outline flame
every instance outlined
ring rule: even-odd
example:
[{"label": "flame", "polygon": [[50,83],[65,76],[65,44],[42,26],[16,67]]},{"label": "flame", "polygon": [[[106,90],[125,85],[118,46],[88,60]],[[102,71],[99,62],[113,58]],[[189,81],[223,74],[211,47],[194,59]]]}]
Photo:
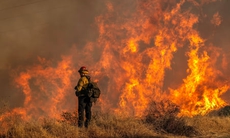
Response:
[{"label": "flame", "polygon": [[195,34],[191,36],[190,41],[190,51],[188,52],[188,56],[189,58],[188,63],[189,69],[187,70],[188,74],[187,78],[183,80],[184,82],[179,88],[175,90],[171,90],[171,96],[172,101],[181,106],[182,111],[181,111],[180,115],[184,115],[191,116],[199,114],[204,115],[210,111],[216,109],[217,109],[227,104],[220,98],[220,95],[227,91],[229,87],[226,82],[219,82],[217,77],[221,75],[219,71],[214,69],[212,65],[213,63],[210,61],[212,60],[208,54],[207,51],[203,51],[199,56],[199,51],[202,46],[204,46],[204,41],[200,38],[198,34]]},{"label": "flame", "polygon": [[[136,12],[129,14],[130,10],[119,7],[117,10],[110,10],[103,16],[97,18],[97,22],[100,34],[98,41],[100,45],[105,46],[100,63],[105,69],[111,80],[110,82],[117,87],[111,90],[116,92],[120,92],[119,97],[119,104],[116,113],[137,115],[135,116],[141,116],[151,101],[158,101],[168,99],[180,106],[181,110],[180,115],[186,115],[191,116],[199,114],[203,115],[207,113],[211,110],[217,109],[227,104],[219,97],[229,89],[228,85],[223,81],[217,82],[217,78],[223,75],[214,67],[216,63],[210,61],[209,51],[204,50],[205,45],[205,41],[194,27],[198,22],[199,16],[187,10],[182,10],[182,6],[188,1],[182,0],[178,3],[172,2],[169,3],[175,6],[170,10],[163,10],[161,7],[166,3],[159,1],[137,1]],[[174,53],[180,48],[187,45],[189,41],[189,51],[187,52],[188,62],[188,75],[184,80],[180,87],[174,90],[168,87],[169,95],[163,89],[166,69],[172,69],[171,65]],[[221,23],[219,14],[218,13],[213,16],[212,23],[217,26]],[[208,2],[200,3],[194,1],[189,1],[198,7]],[[117,11],[123,11],[125,17],[120,19],[121,14]],[[111,74],[109,70],[113,70],[115,75]],[[112,9],[117,9],[114,5]],[[131,17],[126,17],[128,13]],[[212,58],[217,58],[217,56]]]},{"label": "flame", "polygon": [[56,67],[51,67],[50,63],[43,58],[38,57],[39,65],[32,66],[27,68],[27,70],[18,74],[12,74],[14,77],[16,86],[21,89],[25,96],[24,105],[23,103],[23,108],[16,108],[11,112],[9,112],[2,116],[7,116],[11,113],[12,114],[16,113],[22,116],[22,118],[27,120],[34,118],[38,118],[46,116],[53,118],[57,118],[60,116],[60,112],[66,109],[62,109],[70,104],[66,98],[66,95],[69,95],[68,91],[72,91],[70,89],[72,84],[71,80],[71,76],[74,71],[71,65],[71,56],[62,57],[62,61],[59,62]]},{"label": "flame", "polygon": [[[97,81],[103,93],[99,101],[99,104],[103,110],[111,110],[118,114],[124,114],[138,116],[142,116],[151,101],[169,100],[180,106],[181,111],[179,115],[184,115],[191,116],[199,114],[204,115],[210,111],[221,107],[227,104],[219,97],[230,88],[223,74],[216,66],[217,59],[222,51],[213,46],[206,45],[206,40],[199,35],[199,31],[195,27],[198,23],[200,16],[194,13],[189,9],[182,8],[188,3],[197,7],[208,2],[201,2],[181,0],[179,2],[173,1],[150,0],[130,2],[126,1],[124,6],[111,2],[106,4],[107,12],[95,18],[99,34],[98,39],[94,42],[90,42],[81,49],[74,46],[67,55],[61,57],[61,60],[56,63],[43,58],[38,58],[39,63],[37,64],[15,70],[12,76],[16,85],[23,93],[25,97],[23,107],[15,108],[12,112],[17,112],[27,119],[43,116],[58,118],[61,111],[68,110],[76,108],[76,99],[73,89],[79,77],[75,70],[82,65],[86,65],[95,81]],[[181,47],[186,47],[187,69],[187,76],[183,77],[183,82],[173,87],[165,86],[166,71],[173,71],[172,64],[174,61],[174,56]],[[220,17],[218,13],[213,16],[212,23],[217,26],[221,25]],[[225,70],[228,63],[226,57],[223,57],[222,66]],[[186,70],[186,68],[181,68],[181,71]],[[8,114],[7,112],[2,118]],[[220,77],[225,79],[219,79]]]}]

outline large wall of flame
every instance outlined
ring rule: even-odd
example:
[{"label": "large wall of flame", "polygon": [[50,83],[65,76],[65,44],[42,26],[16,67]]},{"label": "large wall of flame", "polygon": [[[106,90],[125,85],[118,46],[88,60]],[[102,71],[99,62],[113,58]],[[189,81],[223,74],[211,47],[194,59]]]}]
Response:
[{"label": "large wall of flame", "polygon": [[[70,72],[69,77],[70,81],[67,88],[62,91],[65,98],[60,94],[62,102],[68,104],[60,104],[56,103],[60,109],[67,110],[76,108],[76,99],[73,95],[72,88],[77,81],[78,75],[76,71],[81,65],[87,65],[96,79],[100,80],[99,83],[105,93],[104,101],[108,106],[108,100],[112,107],[127,105],[126,96],[121,94],[122,90],[131,95],[130,89],[135,91],[141,88],[132,89],[140,83],[139,78],[132,68],[132,65],[139,65],[135,62],[141,62],[140,67],[133,67],[138,71],[143,72],[143,69],[149,70],[154,69],[160,70],[155,75],[160,75],[164,77],[159,80],[155,80],[155,90],[168,91],[168,88],[177,89],[187,76],[186,69],[188,68],[186,52],[188,49],[188,45],[184,44],[178,47],[175,53],[172,45],[172,54],[169,53],[169,64],[160,67],[167,69],[162,73],[160,69],[147,66],[141,67],[145,62],[149,64],[150,58],[140,59],[136,57],[122,55],[118,52],[122,47],[123,42],[114,41],[111,38],[118,36],[117,40],[127,40],[128,38],[124,31],[115,28],[111,30],[112,27],[118,27],[119,24],[123,24],[125,29],[128,30],[133,39],[129,41],[130,46],[134,45],[140,39],[132,33],[132,29],[134,34],[141,30],[136,24],[135,19],[129,19],[135,11],[136,4],[131,0],[121,1],[123,0],[114,1],[68,0],[64,1],[58,0],[35,0],[31,1],[27,0],[19,1],[13,0],[11,1],[0,1],[0,45],[1,49],[0,54],[0,85],[1,89],[0,98],[9,102],[12,108],[28,106],[30,102],[26,104],[26,97],[30,101],[28,97],[32,96],[33,104],[40,101],[57,96],[53,91],[51,94],[45,94],[37,100],[35,92],[43,92],[36,84],[42,84],[38,80],[43,80],[51,85],[51,89],[45,84],[45,89],[57,90],[57,82],[51,83],[54,80],[49,80],[50,76],[42,77],[36,74],[38,73],[42,74],[46,72],[51,73],[55,70],[63,70],[62,62],[66,61],[71,61],[68,65]],[[199,15],[198,23],[193,24],[202,38],[207,39],[205,45],[213,45],[221,49],[221,53],[220,58],[216,59],[219,67],[229,82],[230,78],[229,66],[228,61],[230,57],[229,43],[230,21],[228,17],[230,11],[228,7],[230,1],[226,0],[212,2],[208,1],[197,2],[194,0],[189,1],[180,8],[186,10],[191,8],[190,12]],[[30,87],[32,95],[26,95],[22,88],[16,86],[14,79],[20,76],[20,72],[26,72],[39,79],[30,80]],[[152,23],[157,22],[160,12],[176,6],[176,0],[167,1],[155,2],[160,5],[160,9],[156,9],[154,13],[144,14],[151,17]],[[119,86],[113,85],[123,81],[119,76],[138,78],[130,80],[126,78],[128,82]],[[150,32],[146,29],[145,36],[141,36],[142,42],[146,36],[158,34],[156,26],[156,32]],[[141,44],[144,49],[139,49],[139,52],[149,47],[154,42],[148,42],[147,37],[146,41],[149,45],[144,42]],[[128,22],[132,20],[135,27],[125,28],[126,15]],[[226,92],[222,97],[226,102],[230,103],[230,93]],[[221,23],[212,19],[217,12],[221,19]],[[108,26],[111,32],[104,32],[103,23]],[[39,104],[39,113],[48,111]],[[34,112],[36,107],[32,107],[26,111]],[[135,59],[138,61],[125,62],[124,58],[130,60]],[[131,47],[124,52],[136,51]],[[135,103],[139,109],[144,104]],[[37,66],[41,72],[31,71],[36,69]],[[134,101],[137,97],[129,97]],[[51,103],[45,102],[49,108]],[[146,12],[145,7],[143,7],[142,12]],[[109,43],[105,43],[106,36]],[[118,43],[117,47],[110,47]],[[152,80],[155,76],[149,76]],[[108,34],[110,33],[115,33],[118,35]],[[158,58],[156,54],[152,57]],[[140,13],[136,13],[135,18]],[[123,61],[120,63],[115,63],[118,61]],[[147,52],[144,54],[153,54]],[[56,79],[60,79],[57,75]],[[110,12],[115,14],[109,14]],[[124,87],[130,85],[130,87]],[[154,72],[149,73],[154,74]]]}]

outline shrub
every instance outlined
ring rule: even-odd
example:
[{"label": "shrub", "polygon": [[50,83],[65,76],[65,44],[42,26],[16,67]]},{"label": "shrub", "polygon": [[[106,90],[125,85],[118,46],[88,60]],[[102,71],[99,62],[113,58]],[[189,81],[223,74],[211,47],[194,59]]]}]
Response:
[{"label": "shrub", "polygon": [[223,107],[218,110],[211,111],[208,115],[211,116],[216,116],[225,117],[230,116],[230,106],[225,106]]},{"label": "shrub", "polygon": [[185,121],[183,117],[179,117],[177,116],[179,112],[180,111],[178,106],[169,101],[165,101],[155,102],[153,100],[149,106],[148,110],[147,110],[145,118],[145,122],[152,125],[156,131],[159,131],[165,133],[170,133],[178,135],[182,135],[189,136],[198,135],[198,131],[196,131],[194,127],[190,126],[187,126]]}]

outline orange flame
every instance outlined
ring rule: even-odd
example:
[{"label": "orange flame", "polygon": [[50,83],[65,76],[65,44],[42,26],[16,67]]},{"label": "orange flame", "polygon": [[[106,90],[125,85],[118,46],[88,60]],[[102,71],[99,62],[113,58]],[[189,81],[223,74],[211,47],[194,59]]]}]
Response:
[{"label": "orange flame", "polygon": [[190,41],[190,50],[188,53],[189,58],[188,63],[189,68],[187,71],[189,75],[188,75],[186,79],[184,79],[184,84],[182,84],[179,88],[175,90],[171,90],[171,96],[172,101],[181,106],[182,112],[181,110],[181,115],[186,115],[191,116],[199,114],[204,115],[210,111],[216,109],[217,109],[227,104],[220,98],[220,95],[227,91],[230,87],[226,83],[222,82],[218,82],[217,77],[221,76],[220,72],[219,71],[214,69],[212,65],[213,64],[211,61],[212,59],[208,55],[207,51],[203,51],[199,56],[199,51],[201,46],[204,46],[203,40],[197,35],[199,34],[195,34],[191,36]]},{"label": "orange flame", "polygon": [[[105,69],[116,87],[113,91],[117,91],[121,93],[119,97],[119,106],[115,111],[125,115],[125,113],[134,115],[141,116],[147,107],[151,100],[157,101],[158,100],[168,99],[181,106],[181,115],[189,115],[206,114],[211,110],[219,108],[226,104],[220,97],[220,95],[226,92],[229,88],[225,82],[221,81],[218,84],[215,79],[222,75],[219,71],[214,68],[215,62],[211,62],[208,52],[202,49],[205,41],[200,37],[198,31],[194,29],[194,25],[198,23],[199,16],[181,8],[187,1],[182,0],[178,3],[171,2],[171,4],[175,6],[170,10],[165,10],[161,9],[162,6],[167,4],[161,1],[138,1],[134,7],[137,7],[136,12],[132,12],[129,17],[125,16],[132,10],[124,9],[118,7],[117,11],[108,9],[108,13],[103,16],[99,16],[96,21],[97,21],[100,34],[98,41],[100,45],[105,46],[101,60],[101,64]],[[188,40],[190,43],[190,47],[188,53],[188,75],[181,86],[175,90],[169,89],[171,95],[167,95],[163,88],[166,69],[171,69],[171,63],[173,59],[173,54],[181,47],[186,46]],[[213,21],[217,26],[221,23],[218,14],[213,15]],[[124,11],[124,18],[120,18],[121,15],[118,11]],[[110,69],[114,71],[115,75],[109,73]],[[199,4],[192,1],[195,6],[199,6]],[[116,9],[114,5],[112,9]],[[115,16],[119,14],[119,18]]]},{"label": "orange flame", "polygon": [[64,107],[71,104],[65,99],[67,94],[69,96],[68,90],[69,92],[72,84],[71,80],[71,76],[73,72],[71,65],[71,56],[68,57],[62,57],[62,61],[58,63],[56,68],[51,67],[48,61],[39,57],[38,59],[41,65],[37,65],[27,68],[26,72],[21,72],[18,74],[14,74],[16,84],[18,88],[21,88],[25,96],[24,106],[19,112],[19,108],[16,108],[12,111],[23,116],[24,119],[38,118],[42,116],[46,116],[54,118],[58,118],[61,111],[66,110]]}]

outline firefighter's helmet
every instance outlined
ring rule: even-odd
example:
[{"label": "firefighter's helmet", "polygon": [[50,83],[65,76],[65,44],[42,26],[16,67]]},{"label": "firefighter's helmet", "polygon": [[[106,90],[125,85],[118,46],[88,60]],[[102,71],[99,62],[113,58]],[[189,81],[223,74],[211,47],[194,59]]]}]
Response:
[{"label": "firefighter's helmet", "polygon": [[84,66],[83,66],[77,71],[81,74],[88,74],[88,71],[86,67]]}]

